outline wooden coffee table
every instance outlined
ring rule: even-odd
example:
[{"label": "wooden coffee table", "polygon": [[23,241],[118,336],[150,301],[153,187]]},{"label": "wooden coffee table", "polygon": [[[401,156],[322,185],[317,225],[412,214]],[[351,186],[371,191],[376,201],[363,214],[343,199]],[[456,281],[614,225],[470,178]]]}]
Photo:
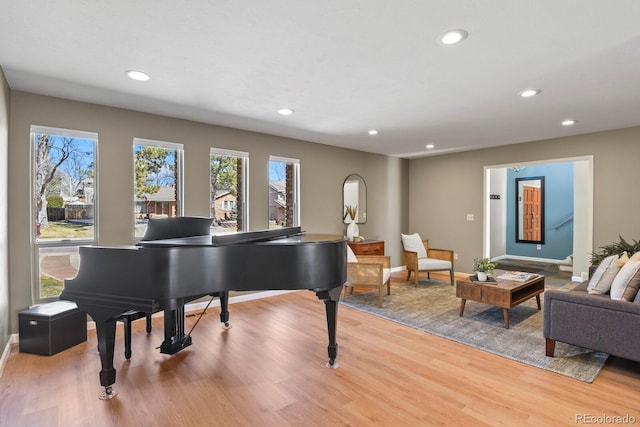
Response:
[{"label": "wooden coffee table", "polygon": [[[461,303],[459,316],[463,316],[466,301],[469,300],[489,304],[503,308],[504,320],[505,328],[509,329],[509,309],[535,296],[539,311],[541,309],[540,294],[544,292],[544,276],[538,275],[525,282],[511,280],[497,279],[497,282],[474,282],[471,275],[465,279],[456,279],[456,296],[461,298]],[[502,275],[506,271],[496,270],[494,277]]]}]

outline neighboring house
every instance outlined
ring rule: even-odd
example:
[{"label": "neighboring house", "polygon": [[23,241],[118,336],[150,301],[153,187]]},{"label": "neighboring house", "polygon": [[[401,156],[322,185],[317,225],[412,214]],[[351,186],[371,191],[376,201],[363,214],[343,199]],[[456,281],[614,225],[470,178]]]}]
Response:
[{"label": "neighboring house", "polygon": [[212,202],[212,211],[216,220],[221,221],[235,220],[237,212],[236,196],[227,190],[217,190]]},{"label": "neighboring house", "polygon": [[175,188],[173,187],[164,186],[160,188],[158,192],[153,194],[145,194],[142,198],[135,196],[135,212],[136,218],[141,218],[159,216],[173,217],[177,215],[176,206]]},{"label": "neighboring house", "polygon": [[286,199],[286,181],[271,181],[269,184],[269,220],[274,221],[279,224],[285,221]]}]

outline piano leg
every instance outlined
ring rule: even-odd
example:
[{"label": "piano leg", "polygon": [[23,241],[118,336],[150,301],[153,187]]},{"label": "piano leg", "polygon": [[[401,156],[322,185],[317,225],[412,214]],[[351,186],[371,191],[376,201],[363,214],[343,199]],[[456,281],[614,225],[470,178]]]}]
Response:
[{"label": "piano leg", "polygon": [[230,329],[231,327],[229,320],[228,302],[229,298],[229,292],[220,292],[219,295],[221,310],[220,316],[220,320],[223,324],[223,329]]},{"label": "piano leg", "polygon": [[146,313],[146,330],[147,334],[150,334],[152,330],[152,314],[150,313]]},{"label": "piano leg", "polygon": [[179,308],[172,310],[164,310],[164,340],[160,347],[160,352],[164,354],[174,354],[191,345],[192,341],[190,336],[184,334],[184,305]]},{"label": "piano leg", "polygon": [[90,314],[95,322],[98,341],[98,348],[100,355],[102,368],[99,375],[101,385],[106,389],[100,394],[100,399],[105,400],[115,397],[118,393],[113,390],[112,386],[115,382],[116,376],[116,371],[113,366],[115,338],[116,324],[116,318],[112,317],[104,319],[97,318]]},{"label": "piano leg", "polygon": [[338,363],[336,361],[338,349],[338,345],[336,341],[337,317],[337,311],[338,301],[342,290],[342,286],[326,291],[315,292],[318,298],[323,300],[325,304],[327,323],[329,342],[328,351],[329,360],[326,367],[335,369],[339,367]]},{"label": "piano leg", "polygon": [[132,354],[131,349],[131,321],[132,323],[131,317],[125,314],[122,318],[123,323],[124,327],[124,331],[125,357],[127,360],[130,359]]}]

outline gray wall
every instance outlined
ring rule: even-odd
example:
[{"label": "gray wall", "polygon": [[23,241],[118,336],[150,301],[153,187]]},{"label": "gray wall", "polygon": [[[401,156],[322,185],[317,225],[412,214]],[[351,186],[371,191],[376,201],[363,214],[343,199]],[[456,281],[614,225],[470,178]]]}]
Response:
[{"label": "gray wall", "polygon": [[[409,229],[429,239],[432,247],[452,248],[460,255],[455,270],[462,272],[471,272],[473,259],[483,254],[483,166],[568,158],[594,155],[594,180],[593,243],[594,249],[618,240],[620,234],[626,239],[640,239],[640,230],[636,213],[640,207],[640,199],[631,187],[640,180],[640,169],[637,162],[640,157],[640,127],[630,128],[520,144],[411,160],[409,166]],[[472,223],[466,220],[466,213],[473,213],[476,218]]]},{"label": "gray wall", "polygon": [[2,69],[0,69],[0,199],[3,203],[0,203],[0,355],[2,354],[9,338],[10,323],[9,310],[9,285],[8,256],[9,252],[8,241],[8,179],[8,151],[9,113],[10,91]]},{"label": "gray wall", "polygon": [[360,226],[360,234],[370,239],[380,239],[386,241],[386,253],[392,256],[392,264],[397,266],[401,264],[399,234],[408,224],[407,202],[408,198],[408,161],[384,156],[279,137],[170,118],[16,91],[11,91],[9,144],[9,221],[11,225],[9,236],[11,258],[10,279],[10,311],[12,332],[17,332],[17,313],[32,304],[31,287],[29,181],[30,148],[29,135],[30,125],[38,125],[98,132],[99,245],[133,244],[133,160],[132,141],[134,137],[182,143],[185,148],[185,167],[184,186],[185,215],[209,215],[209,147],[239,150],[249,152],[249,226],[252,231],[268,228],[268,156],[273,155],[301,159],[301,226],[308,232],[346,234],[346,226],[342,222],[342,184],[347,175],[357,173],[365,179],[368,191],[368,222]]}]

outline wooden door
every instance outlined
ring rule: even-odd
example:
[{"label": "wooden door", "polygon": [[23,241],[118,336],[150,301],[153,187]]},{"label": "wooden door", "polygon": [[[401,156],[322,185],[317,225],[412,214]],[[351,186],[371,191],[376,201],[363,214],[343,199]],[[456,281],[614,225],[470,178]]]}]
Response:
[{"label": "wooden door", "polygon": [[541,240],[541,188],[523,186],[523,240],[536,241]]}]

